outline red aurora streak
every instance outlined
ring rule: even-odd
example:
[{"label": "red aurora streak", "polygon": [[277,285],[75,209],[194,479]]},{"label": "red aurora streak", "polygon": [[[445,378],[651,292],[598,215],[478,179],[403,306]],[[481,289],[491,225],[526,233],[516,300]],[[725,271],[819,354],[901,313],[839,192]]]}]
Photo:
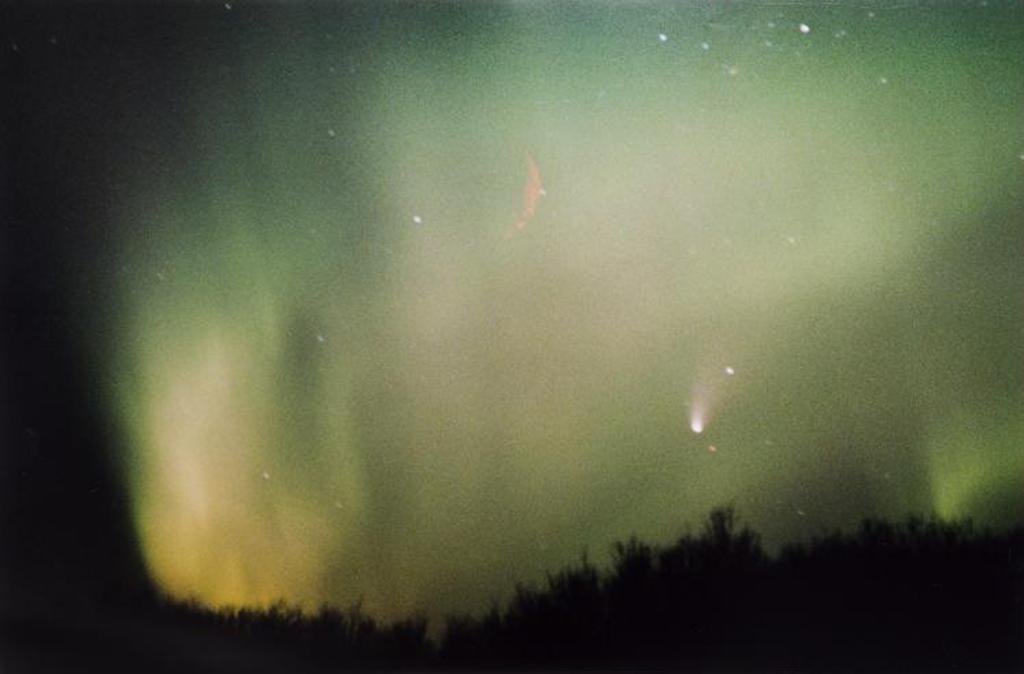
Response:
[{"label": "red aurora streak", "polygon": [[539,169],[531,153],[527,152],[528,170],[528,176],[526,184],[524,185],[523,204],[523,209],[519,219],[515,225],[516,230],[523,230],[529,220],[533,218],[536,212],[536,207],[541,197],[546,194],[542,184]]}]

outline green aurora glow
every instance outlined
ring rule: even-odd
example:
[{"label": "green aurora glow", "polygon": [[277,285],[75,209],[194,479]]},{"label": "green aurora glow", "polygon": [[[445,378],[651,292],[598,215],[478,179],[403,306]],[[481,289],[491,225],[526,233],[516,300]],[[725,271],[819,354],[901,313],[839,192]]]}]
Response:
[{"label": "green aurora glow", "polygon": [[[221,42],[182,66],[177,94],[186,124],[177,155],[141,171],[126,142],[116,306],[120,338],[108,362],[110,392],[132,449],[124,458],[138,531],[152,576],[169,591],[215,603],[353,603],[382,618],[479,610],[589,550],[600,562],[610,542],[631,535],[667,542],[714,507],[730,501],[771,546],[877,516],[933,511],[1001,526],[1020,519],[1024,481],[1024,219],[1024,11],[1018,2],[979,7],[608,5],[559,9],[523,2],[466,9],[458,5],[253,7],[239,1],[230,11],[211,5],[210,20],[225,23]],[[535,157],[547,192],[525,229],[516,232],[529,153]],[[706,426],[700,435],[689,430],[696,409]],[[159,110],[142,117],[161,135]]]}]

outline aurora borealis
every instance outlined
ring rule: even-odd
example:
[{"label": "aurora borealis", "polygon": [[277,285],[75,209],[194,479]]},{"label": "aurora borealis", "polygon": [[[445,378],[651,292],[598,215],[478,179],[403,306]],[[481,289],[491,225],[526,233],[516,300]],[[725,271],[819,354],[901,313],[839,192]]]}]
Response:
[{"label": "aurora borealis", "polygon": [[632,535],[667,542],[715,506],[731,502],[771,547],[873,517],[931,511],[1002,527],[1024,520],[1024,116],[1024,9],[1018,1],[968,4],[600,4],[557,7],[536,3],[265,6],[238,1],[195,10],[205,39],[177,46],[173,71],[137,66],[131,90],[161,94],[111,100],[111,123],[123,126],[112,185],[104,303],[114,325],[94,346],[105,401],[120,423],[132,516],[150,574],[169,593],[217,604],[353,604],[382,619],[480,610],[587,551],[601,562],[611,542]]}]

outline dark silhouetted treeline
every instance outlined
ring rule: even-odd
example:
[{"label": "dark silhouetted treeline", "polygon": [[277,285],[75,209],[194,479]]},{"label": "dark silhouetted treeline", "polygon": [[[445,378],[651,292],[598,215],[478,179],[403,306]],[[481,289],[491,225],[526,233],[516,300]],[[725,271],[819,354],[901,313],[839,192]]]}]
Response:
[{"label": "dark silhouetted treeline", "polygon": [[775,558],[765,555],[754,532],[737,526],[732,509],[714,510],[699,536],[685,536],[666,548],[633,540],[615,546],[613,567],[603,574],[585,560],[550,576],[543,588],[519,588],[510,606],[479,619],[450,619],[441,649],[442,660],[453,665],[499,664],[512,667],[661,666],[700,671],[1021,671],[1024,658],[1024,528],[1000,535],[976,530],[970,524],[913,519],[901,524],[867,520],[856,533],[818,538],[808,545],[787,547]]},{"label": "dark silhouetted treeline", "polygon": [[343,611],[326,606],[313,615],[279,602],[265,610],[247,608],[214,610],[193,602],[169,602],[163,604],[164,618],[176,625],[190,628],[192,632],[209,633],[237,640],[241,644],[300,656],[306,665],[370,668],[409,668],[420,667],[436,661],[436,647],[427,637],[427,619],[415,617],[389,624],[382,624],[364,613],[358,605]]},{"label": "dark silhouetted treeline", "polygon": [[[732,509],[713,510],[700,532],[663,547],[634,540],[614,545],[612,564],[603,571],[585,558],[552,575],[539,587],[518,587],[510,603],[480,616],[449,617],[438,643],[430,639],[424,617],[384,626],[355,607],[344,612],[329,607],[310,615],[280,603],[267,610],[208,608],[193,602],[142,598],[123,623],[103,626],[107,646],[92,649],[101,665],[103,648],[111,647],[122,669],[137,663],[164,671],[343,671],[349,669],[669,669],[698,672],[831,672],[835,671],[964,672],[1020,672],[1024,663],[1024,527],[1004,533],[977,530],[969,523],[914,518],[899,524],[869,519],[855,532],[821,537],[770,556],[763,551],[757,534],[738,525]],[[136,649],[124,654],[125,643]]]}]

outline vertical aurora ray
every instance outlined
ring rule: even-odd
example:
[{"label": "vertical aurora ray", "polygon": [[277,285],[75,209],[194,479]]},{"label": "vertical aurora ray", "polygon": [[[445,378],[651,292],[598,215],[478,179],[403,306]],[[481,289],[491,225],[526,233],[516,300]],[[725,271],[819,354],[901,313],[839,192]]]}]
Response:
[{"label": "vertical aurora ray", "polygon": [[[126,165],[118,308],[123,338],[110,358],[110,388],[132,448],[124,458],[144,553],[154,578],[170,592],[216,603],[363,603],[378,617],[481,609],[522,582],[628,534],[664,539],[728,500],[773,544],[872,516],[936,509],[943,515],[978,514],[997,524],[1018,515],[1003,507],[973,508],[980,494],[1024,472],[1020,444],[1022,276],[1005,251],[1017,244],[1024,169],[1019,7],[994,3],[990,11],[894,9],[871,19],[859,8],[668,9],[596,7],[571,11],[514,4],[464,12],[456,8],[311,9],[275,23],[270,9],[228,35],[235,58],[225,70],[196,68],[179,92],[193,114],[168,169],[151,173]],[[543,177],[544,194],[523,231],[505,236],[522,216],[528,155]],[[263,25],[284,30],[266,45]]]}]

